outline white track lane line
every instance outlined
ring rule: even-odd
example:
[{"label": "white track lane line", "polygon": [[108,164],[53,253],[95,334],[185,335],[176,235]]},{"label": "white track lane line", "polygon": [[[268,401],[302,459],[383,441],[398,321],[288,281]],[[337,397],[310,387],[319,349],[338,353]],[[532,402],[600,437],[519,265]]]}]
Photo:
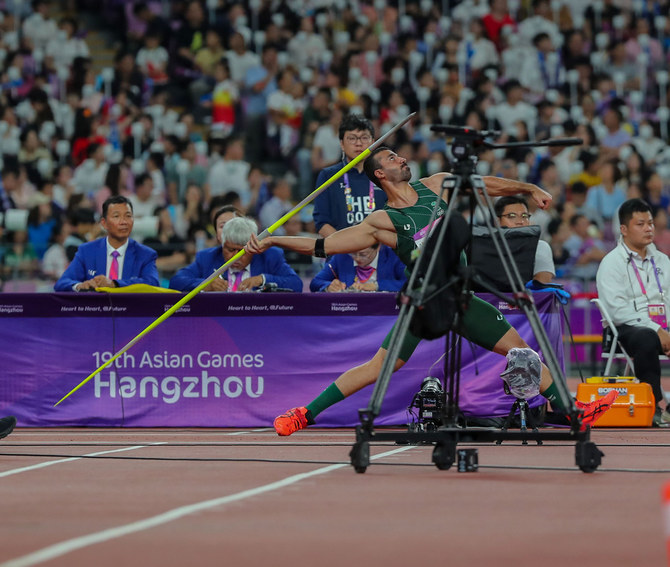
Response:
[{"label": "white track lane line", "polygon": [[[322,475],[350,465],[345,463],[327,466],[310,472],[297,474],[272,483],[226,496],[176,508],[152,517],[61,542],[0,564],[0,567],[29,567],[95,544],[101,543],[159,526],[205,510],[233,502],[239,501],[283,488],[315,476]],[[415,448],[415,446],[406,446],[370,457],[371,460],[376,460]]]},{"label": "white track lane line", "polygon": [[54,461],[45,462],[34,465],[23,467],[2,472],[0,472],[0,478],[2,478],[35,470],[50,466],[76,461],[88,457],[93,457],[108,454],[129,451],[159,445],[165,444],[163,441],[158,443],[151,443],[143,445],[140,445],[92,453],[81,456],[62,459]]}]

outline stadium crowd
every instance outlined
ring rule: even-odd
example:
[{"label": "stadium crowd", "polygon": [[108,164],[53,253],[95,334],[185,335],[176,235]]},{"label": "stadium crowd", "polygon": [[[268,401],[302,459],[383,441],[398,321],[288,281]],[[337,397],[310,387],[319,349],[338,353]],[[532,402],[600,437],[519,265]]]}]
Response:
[{"label": "stadium crowd", "polygon": [[[551,247],[558,277],[578,283],[579,289],[593,290],[598,262],[617,242],[616,210],[627,198],[642,197],[654,210],[657,248],[670,254],[670,165],[669,128],[670,2],[646,0],[420,0],[287,0],[134,2],[115,0],[36,0],[32,2],[0,1],[0,151],[2,158],[0,181],[0,267],[3,285],[19,281],[38,282],[33,289],[50,290],[74,256],[78,245],[100,237],[101,204],[110,196],[125,195],[132,201],[135,218],[134,238],[157,250],[162,285],[199,252],[217,244],[212,214],[230,204],[265,228],[314,189],[319,171],[343,158],[337,126],[349,114],[363,115],[373,122],[378,137],[411,112],[418,113],[388,144],[409,161],[414,178],[449,170],[450,150],[445,139],[429,129],[436,122],[502,132],[497,141],[530,141],[572,135],[584,139],[583,146],[499,149],[480,152],[477,172],[539,184],[554,197],[550,210],[538,210],[529,202],[531,218]],[[114,66],[98,68],[88,37],[101,33],[115,50]],[[297,222],[286,223],[286,234],[316,233],[310,206],[304,208]],[[303,277],[312,277],[322,266],[295,259],[294,267]]]}]

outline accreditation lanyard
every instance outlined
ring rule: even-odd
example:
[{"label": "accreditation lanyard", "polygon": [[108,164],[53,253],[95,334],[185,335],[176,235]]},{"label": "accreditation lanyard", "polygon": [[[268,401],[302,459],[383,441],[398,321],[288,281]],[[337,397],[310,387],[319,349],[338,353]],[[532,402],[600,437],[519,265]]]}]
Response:
[{"label": "accreditation lanyard", "polygon": [[665,308],[664,294],[653,257],[649,258],[660,294],[663,303],[657,304],[650,304],[646,289],[643,282],[639,271],[634,259],[631,254],[630,261],[643,294],[647,300],[647,308],[650,319],[661,326],[664,330],[668,328]]},{"label": "accreditation lanyard", "polygon": [[[353,211],[353,198],[349,179],[348,172],[343,175],[345,186],[345,190],[344,190],[347,209],[349,212]],[[374,185],[371,180],[369,183],[369,199],[367,207],[370,211],[374,210],[375,206],[374,197]]]}]

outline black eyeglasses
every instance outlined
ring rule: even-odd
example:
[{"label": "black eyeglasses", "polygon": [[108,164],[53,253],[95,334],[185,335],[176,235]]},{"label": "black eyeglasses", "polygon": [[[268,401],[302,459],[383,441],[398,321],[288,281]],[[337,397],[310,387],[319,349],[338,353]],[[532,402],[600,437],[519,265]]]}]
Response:
[{"label": "black eyeglasses", "polygon": [[506,214],[501,214],[500,217],[506,217],[510,219],[511,220],[513,220],[520,216],[523,220],[528,220],[532,217],[530,213],[520,213],[522,214],[514,213],[508,213]]},{"label": "black eyeglasses", "polygon": [[348,135],[344,136],[344,140],[350,143],[354,143],[358,141],[359,141],[366,144],[371,142],[373,137],[368,134],[363,135],[359,136],[353,135]]}]

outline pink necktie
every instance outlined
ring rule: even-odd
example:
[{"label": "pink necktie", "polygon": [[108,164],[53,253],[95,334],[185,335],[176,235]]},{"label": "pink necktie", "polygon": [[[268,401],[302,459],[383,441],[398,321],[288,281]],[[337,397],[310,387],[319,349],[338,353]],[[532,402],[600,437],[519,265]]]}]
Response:
[{"label": "pink necktie", "polygon": [[234,292],[238,290],[239,285],[242,280],[243,272],[239,271],[234,274],[234,278],[231,289]]},{"label": "pink necktie", "polygon": [[109,275],[109,279],[114,280],[118,280],[119,276],[118,272],[119,268],[118,261],[118,256],[121,254],[115,249],[112,253],[112,260]]}]

